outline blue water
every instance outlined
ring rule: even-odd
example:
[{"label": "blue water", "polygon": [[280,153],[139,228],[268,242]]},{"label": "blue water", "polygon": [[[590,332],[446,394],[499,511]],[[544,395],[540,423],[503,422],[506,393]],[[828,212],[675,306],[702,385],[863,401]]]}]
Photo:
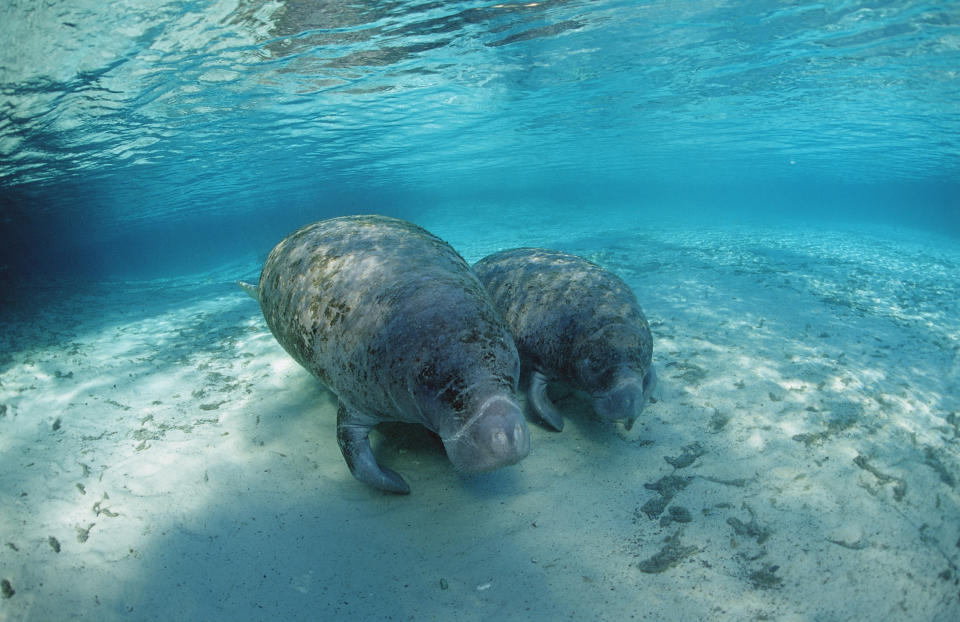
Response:
[{"label": "blue water", "polygon": [[[960,33],[960,1],[554,0],[526,2],[287,0],[162,1],[0,0],[0,622],[8,620],[707,620],[960,620]],[[336,444],[337,398],[285,354],[234,279],[255,280],[268,251],[290,231],[324,217],[373,212],[410,219],[445,239],[470,262],[512,246],[542,246],[579,254],[618,274],[635,293],[650,323],[658,388],[632,431],[595,418],[571,395],[554,395],[567,424],[559,434],[530,421],[531,454],[517,465],[474,477],[456,473],[437,441],[420,430],[379,430],[374,443],[378,460],[402,473],[413,489],[408,497],[387,496],[353,480]]]},{"label": "blue water", "polygon": [[165,274],[216,265],[241,253],[262,251],[298,224],[334,214],[378,211],[415,219],[434,210],[485,210],[493,221],[532,205],[559,218],[586,210],[612,222],[686,216],[724,222],[802,216],[811,221],[879,221],[960,234],[960,4],[953,2],[704,2],[552,2],[119,2],[5,2],[0,9],[0,263],[17,278]]}]

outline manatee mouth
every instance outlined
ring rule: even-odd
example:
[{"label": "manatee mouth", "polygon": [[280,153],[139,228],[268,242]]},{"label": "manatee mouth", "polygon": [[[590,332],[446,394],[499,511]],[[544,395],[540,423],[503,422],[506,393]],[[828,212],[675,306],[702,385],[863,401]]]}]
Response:
[{"label": "manatee mouth", "polygon": [[464,472],[473,473],[488,471],[516,463],[528,455],[530,447],[529,433],[521,408],[512,400],[503,396],[495,396],[486,400],[475,415],[456,433],[442,439],[448,456],[456,469]]},{"label": "manatee mouth", "polygon": [[657,376],[652,365],[642,381],[635,376],[627,377],[616,384],[610,391],[594,396],[594,409],[601,417],[612,420],[624,420],[625,428],[629,431],[643,410],[645,405],[657,383]]}]

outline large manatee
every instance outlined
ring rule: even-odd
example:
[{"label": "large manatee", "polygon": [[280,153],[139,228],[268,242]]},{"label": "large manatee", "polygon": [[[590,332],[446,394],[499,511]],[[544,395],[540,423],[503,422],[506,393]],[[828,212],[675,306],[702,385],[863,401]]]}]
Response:
[{"label": "large manatee", "polygon": [[528,386],[528,399],[534,412],[547,424],[558,431],[563,428],[563,418],[547,394],[547,383],[557,381],[590,394],[596,414],[608,419],[625,420],[628,430],[642,410],[657,380],[652,363],[652,338],[647,321],[633,292],[619,277],[597,265],[575,255],[536,248],[519,248],[495,253],[479,261],[473,268],[514,334]]},{"label": "large manatee", "polygon": [[282,240],[271,252],[263,268],[257,287],[245,286],[258,299],[270,330],[287,352],[338,396],[337,440],[350,471],[360,481],[389,492],[408,493],[410,488],[398,473],[377,464],[369,443],[369,430],[382,421],[418,422],[439,435],[455,468],[468,472],[486,471],[518,462],[529,453],[529,432],[516,400],[519,360],[512,337],[469,265],[445,242],[416,225],[388,217],[368,215],[333,218],[305,226]]}]

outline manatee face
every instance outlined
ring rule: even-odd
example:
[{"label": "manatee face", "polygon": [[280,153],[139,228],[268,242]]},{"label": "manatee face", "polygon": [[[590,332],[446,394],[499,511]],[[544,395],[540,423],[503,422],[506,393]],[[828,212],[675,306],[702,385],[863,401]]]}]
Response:
[{"label": "manatee face", "polygon": [[605,418],[613,420],[625,420],[625,425],[628,431],[642,412],[656,384],[656,374],[652,366],[647,373],[641,376],[632,370],[627,369],[616,375],[618,379],[610,390],[606,392],[592,394],[594,408],[597,414]]},{"label": "manatee face", "polygon": [[450,460],[458,470],[470,473],[485,472],[516,463],[528,455],[530,447],[529,434],[521,408],[512,400],[502,396],[494,396],[483,402],[475,416],[466,422],[464,426],[454,433],[440,435]]},{"label": "manatee face", "polygon": [[640,415],[656,384],[656,375],[652,365],[650,349],[645,346],[645,337],[631,330],[621,329],[603,332],[580,345],[572,379],[574,384],[591,395],[596,413],[601,417],[612,420],[625,420],[627,429],[631,428],[636,418]]}]

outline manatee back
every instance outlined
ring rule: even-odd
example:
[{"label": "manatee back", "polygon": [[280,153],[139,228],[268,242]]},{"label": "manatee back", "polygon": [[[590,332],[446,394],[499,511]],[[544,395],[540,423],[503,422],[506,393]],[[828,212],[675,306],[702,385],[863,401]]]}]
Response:
[{"label": "manatee back", "polygon": [[277,244],[268,257],[259,279],[259,296],[266,321],[278,341],[295,360],[329,384],[330,377],[315,367],[335,364],[352,350],[372,345],[370,341],[398,311],[394,308],[403,301],[405,290],[414,290],[417,282],[459,281],[458,275],[466,271],[466,265],[451,247],[437,237],[409,222],[380,216],[348,216],[319,221],[299,229]]},{"label": "manatee back", "polygon": [[[411,419],[396,411],[416,411],[409,389],[427,369],[439,382],[452,373],[438,368],[437,358],[449,369],[476,367],[471,349],[456,347],[465,334],[486,328],[505,343],[510,338],[483,289],[465,261],[445,242],[412,223],[382,216],[349,216],[321,221],[302,228],[281,241],[268,256],[259,281],[259,299],[268,326],[284,349],[343,399],[377,417]],[[517,357],[511,347],[496,356]],[[454,356],[439,356],[443,351],[454,352]]]}]

